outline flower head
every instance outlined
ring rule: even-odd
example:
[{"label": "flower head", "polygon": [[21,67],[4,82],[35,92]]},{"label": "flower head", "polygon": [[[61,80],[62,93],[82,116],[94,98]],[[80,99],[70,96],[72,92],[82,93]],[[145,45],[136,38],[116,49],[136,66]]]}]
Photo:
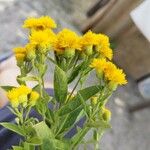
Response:
[{"label": "flower head", "polygon": [[27,18],[29,19],[25,20],[23,27],[26,28],[37,30],[42,30],[47,29],[56,28],[57,26],[54,20],[48,16],[44,16],[37,18],[32,18],[34,17],[30,18]]},{"label": "flower head", "polygon": [[80,42],[83,48],[84,47],[90,46],[93,45],[91,46],[96,45],[98,44],[97,41],[97,34],[93,33],[92,31],[88,31],[88,32],[84,34],[80,41]]},{"label": "flower head", "polygon": [[125,78],[125,74],[124,74],[122,69],[118,69],[115,65],[110,62],[108,62],[104,71],[105,73],[105,77],[107,80],[112,82],[113,83],[119,85],[117,84],[122,85],[127,83],[127,80]]},{"label": "flower head", "polygon": [[45,30],[41,31],[33,31],[29,38],[30,43],[41,49],[48,49],[52,46],[55,41],[56,43],[56,37],[54,33],[55,32],[53,32],[50,30]]},{"label": "flower head", "polygon": [[11,105],[13,106],[11,107],[18,107],[19,104],[23,103],[27,103],[27,95],[31,93],[32,89],[28,88],[27,86],[21,85],[21,86],[17,88],[13,88],[12,90],[8,91],[7,95],[9,100],[10,100]]},{"label": "flower head", "polygon": [[109,59],[110,60],[112,60],[113,52],[111,48],[110,47],[109,37],[103,34],[97,34],[97,47],[96,48],[97,50],[100,54],[102,56]]},{"label": "flower head", "polygon": [[57,40],[54,45],[54,49],[59,52],[63,52],[66,48],[71,50],[71,49],[75,50],[73,49],[80,49],[79,39],[78,35],[74,32],[68,29],[64,29],[58,33],[57,36]]},{"label": "flower head", "polygon": [[14,51],[17,62],[18,65],[21,65],[23,63],[26,58],[26,48],[24,47],[17,47],[12,50]]},{"label": "flower head", "polygon": [[96,59],[93,59],[92,63],[90,65],[91,68],[96,68],[94,69],[99,70],[104,71],[104,70],[106,66],[107,62],[105,58],[98,59],[94,58]]},{"label": "flower head", "polygon": [[99,59],[93,59],[92,63],[91,63],[90,67],[95,68],[98,73],[101,72],[105,73],[104,74],[105,79],[109,81],[114,84],[118,85],[119,83],[119,85],[126,84],[127,82],[125,78],[125,73],[124,75],[123,70],[119,69],[112,63],[103,58]]}]

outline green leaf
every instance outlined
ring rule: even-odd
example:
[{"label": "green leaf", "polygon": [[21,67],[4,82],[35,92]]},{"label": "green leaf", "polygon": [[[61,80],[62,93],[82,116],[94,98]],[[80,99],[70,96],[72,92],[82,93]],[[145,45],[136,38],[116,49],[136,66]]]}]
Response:
[{"label": "green leaf", "polygon": [[41,147],[42,147],[42,150],[70,150],[70,144],[66,142],[61,141],[56,139],[51,139],[45,138],[43,141],[43,143]]},{"label": "green leaf", "polygon": [[15,124],[4,122],[2,123],[0,123],[0,125],[1,125],[6,128],[20,135],[25,136],[26,135],[24,130],[19,126],[18,126]]},{"label": "green leaf", "polygon": [[66,116],[62,118],[60,128],[59,126],[59,130],[60,132],[58,133],[61,133],[67,129],[71,128],[73,126],[77,119],[82,109],[83,108],[79,107]]},{"label": "green leaf", "polygon": [[52,132],[49,128],[44,121],[43,121],[39,123],[35,125],[34,124],[34,128],[36,132],[38,137],[42,139],[47,138],[53,138],[54,136],[52,133]]},{"label": "green leaf", "polygon": [[34,146],[29,143],[25,142],[23,143],[24,147],[24,150],[35,150],[35,146]]},{"label": "green leaf", "polygon": [[73,111],[79,107],[82,107],[83,109],[81,101],[79,97],[79,93],[78,95],[79,92],[82,97],[84,101],[88,100],[88,99],[96,94],[101,91],[102,87],[103,86],[96,85],[98,86],[94,86],[88,87],[82,90],[78,91],[77,95],[70,101],[65,105],[61,107],[58,111],[58,115],[61,116],[65,115],[72,112]]},{"label": "green leaf", "polygon": [[68,90],[67,85],[67,78],[66,74],[62,69],[57,66],[55,67],[54,76],[54,87],[55,97],[58,102],[62,103],[66,100],[67,96],[67,88]]},{"label": "green leaf", "polygon": [[24,150],[23,147],[19,146],[12,146],[13,150]]},{"label": "green leaf", "polygon": [[41,139],[37,137],[34,137],[29,140],[28,141],[29,144],[32,145],[41,145],[42,144],[42,140]]},{"label": "green leaf", "polygon": [[41,122],[35,125],[34,126],[35,129],[38,137],[38,139],[39,137],[42,141],[41,149],[44,150],[51,150],[49,149],[54,150],[69,150],[69,143],[61,141],[60,141],[56,139],[55,138],[52,132],[45,123],[46,122]]},{"label": "green leaf", "polygon": [[80,64],[76,67],[75,67],[73,71],[68,78],[68,83],[70,83],[77,77],[80,72],[83,65],[83,63]]},{"label": "green leaf", "polygon": [[3,90],[7,91],[7,92],[13,89],[13,88],[17,88],[14,86],[0,86]]}]

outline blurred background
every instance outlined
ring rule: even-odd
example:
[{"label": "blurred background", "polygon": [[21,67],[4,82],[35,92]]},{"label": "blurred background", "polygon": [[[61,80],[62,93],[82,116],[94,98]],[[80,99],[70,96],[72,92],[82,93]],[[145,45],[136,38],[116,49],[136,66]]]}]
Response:
[{"label": "blurred background", "polygon": [[[107,34],[110,38],[114,48],[114,61],[119,67],[123,68],[127,75],[129,83],[125,86],[118,88],[109,101],[108,106],[112,112],[112,121],[111,119],[112,128],[105,133],[100,144],[101,144],[102,150],[150,150],[150,15],[150,0],[0,0],[0,85],[12,85],[17,84],[15,80],[16,77],[19,72],[15,64],[15,60],[12,53],[12,49],[16,46],[24,45],[27,41],[26,31],[21,28],[23,21],[28,17],[47,15],[51,16],[58,23],[58,32],[62,27],[70,28],[77,32],[82,34],[90,30],[94,32]],[[5,97],[3,91],[0,91],[0,107],[3,107],[7,102]],[[52,66],[50,66],[50,71],[46,78],[47,86],[51,86],[52,76],[51,72]],[[87,84],[90,84],[96,82],[94,75],[91,74]],[[93,148],[89,144],[89,150]]]}]

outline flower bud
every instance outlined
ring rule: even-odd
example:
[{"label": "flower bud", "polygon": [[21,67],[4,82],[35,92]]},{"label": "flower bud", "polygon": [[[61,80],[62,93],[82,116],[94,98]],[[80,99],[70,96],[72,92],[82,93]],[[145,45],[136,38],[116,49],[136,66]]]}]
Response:
[{"label": "flower bud", "polygon": [[71,48],[66,48],[64,52],[64,56],[67,58],[70,58],[74,56],[75,54],[75,49]]},{"label": "flower bud", "polygon": [[98,100],[99,99],[95,96],[91,97],[91,105],[94,106],[97,104]]},{"label": "flower bud", "polygon": [[91,44],[90,46],[86,46],[85,49],[85,53],[88,57],[89,56],[93,54],[93,46]]},{"label": "flower bud", "polygon": [[111,119],[111,114],[110,110],[106,109],[107,108],[102,108],[102,116],[104,120],[105,121],[109,122]]},{"label": "flower bud", "polygon": [[20,66],[22,65],[25,59],[25,54],[21,53],[17,53],[15,56],[17,61],[17,65]]}]

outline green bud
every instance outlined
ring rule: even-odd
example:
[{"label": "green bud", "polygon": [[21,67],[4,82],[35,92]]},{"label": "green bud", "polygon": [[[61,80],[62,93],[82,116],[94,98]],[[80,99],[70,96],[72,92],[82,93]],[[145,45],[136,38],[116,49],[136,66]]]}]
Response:
[{"label": "green bud", "polygon": [[64,52],[64,56],[67,58],[70,58],[74,56],[75,54],[75,49],[70,48],[66,48]]},{"label": "green bud", "polygon": [[96,96],[92,96],[94,97],[91,97],[91,105],[94,106],[97,104],[98,98]]},{"label": "green bud", "polygon": [[93,54],[93,46],[91,44],[90,46],[86,46],[85,49],[85,53],[88,57],[89,56]]},{"label": "green bud", "polygon": [[102,111],[102,116],[104,120],[105,121],[109,122],[111,119],[111,114],[110,110],[109,110],[105,108],[103,108]]}]

